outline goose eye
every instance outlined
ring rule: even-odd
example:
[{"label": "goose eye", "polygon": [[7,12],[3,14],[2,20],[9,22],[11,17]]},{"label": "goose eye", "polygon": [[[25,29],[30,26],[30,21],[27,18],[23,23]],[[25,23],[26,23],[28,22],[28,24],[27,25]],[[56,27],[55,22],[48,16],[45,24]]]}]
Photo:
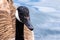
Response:
[{"label": "goose eye", "polygon": [[8,2],[12,2],[12,0],[7,0]]},{"label": "goose eye", "polygon": [[6,0],[9,2],[11,0]]}]

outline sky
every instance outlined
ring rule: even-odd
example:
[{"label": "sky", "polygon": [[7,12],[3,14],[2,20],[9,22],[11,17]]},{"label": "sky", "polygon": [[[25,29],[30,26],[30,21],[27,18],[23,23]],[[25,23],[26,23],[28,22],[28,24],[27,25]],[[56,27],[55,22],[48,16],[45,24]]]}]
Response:
[{"label": "sky", "polygon": [[[60,0],[14,0],[14,5],[17,7],[23,5],[21,6],[25,6],[29,8],[30,12],[31,19],[32,23],[33,24],[35,29],[34,28],[35,36],[35,40],[60,40]],[[37,22],[36,23],[36,21],[37,21]],[[36,31],[36,32],[35,33],[35,31]],[[39,35],[40,35],[40,36],[39,37]]]}]

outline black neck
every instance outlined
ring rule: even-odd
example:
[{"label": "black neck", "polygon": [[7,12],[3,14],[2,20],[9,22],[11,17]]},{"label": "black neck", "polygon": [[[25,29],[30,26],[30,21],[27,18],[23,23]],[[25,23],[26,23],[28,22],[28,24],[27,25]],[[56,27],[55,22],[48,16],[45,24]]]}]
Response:
[{"label": "black neck", "polygon": [[16,40],[24,40],[24,24],[20,22],[16,19]]}]

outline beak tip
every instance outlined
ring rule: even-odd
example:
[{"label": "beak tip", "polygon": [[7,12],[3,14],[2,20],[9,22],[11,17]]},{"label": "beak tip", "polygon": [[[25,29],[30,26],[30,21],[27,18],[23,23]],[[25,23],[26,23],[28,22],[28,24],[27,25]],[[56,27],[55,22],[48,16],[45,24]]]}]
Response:
[{"label": "beak tip", "polygon": [[32,32],[34,28],[33,27],[33,26],[30,26],[29,28]]},{"label": "beak tip", "polygon": [[33,27],[32,29],[29,30],[33,31]]}]

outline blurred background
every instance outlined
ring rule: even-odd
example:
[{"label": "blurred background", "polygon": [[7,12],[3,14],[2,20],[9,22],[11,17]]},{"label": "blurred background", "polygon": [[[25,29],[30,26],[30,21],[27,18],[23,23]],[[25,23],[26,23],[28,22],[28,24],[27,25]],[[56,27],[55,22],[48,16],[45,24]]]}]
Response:
[{"label": "blurred background", "polygon": [[34,29],[35,40],[60,40],[60,0],[12,0],[14,1],[14,5],[17,7],[20,6],[24,6],[28,7],[30,12],[31,21],[32,25],[33,23]]}]

